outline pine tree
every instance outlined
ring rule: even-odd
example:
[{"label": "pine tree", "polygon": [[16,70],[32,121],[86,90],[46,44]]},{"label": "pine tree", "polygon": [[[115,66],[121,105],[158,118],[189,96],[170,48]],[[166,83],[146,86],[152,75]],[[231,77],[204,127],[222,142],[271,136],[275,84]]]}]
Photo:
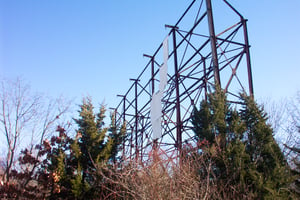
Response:
[{"label": "pine tree", "polygon": [[97,170],[101,170],[101,166],[111,164],[115,161],[119,149],[118,148],[122,140],[123,131],[117,132],[114,115],[111,119],[111,124],[109,128],[105,127],[104,119],[106,110],[104,105],[102,104],[98,113],[94,113],[94,108],[90,98],[85,98],[82,105],[80,106],[79,119],[74,119],[78,126],[77,135],[72,147],[77,163],[77,169],[75,173],[76,175],[72,182],[74,195],[79,199],[83,198],[93,198],[97,193],[101,184],[105,184]]},{"label": "pine tree", "polygon": [[286,199],[288,195],[288,189],[290,180],[289,168],[283,154],[280,149],[273,136],[273,131],[271,127],[267,122],[267,116],[263,109],[259,107],[251,97],[243,95],[240,95],[244,103],[240,113],[241,117],[245,123],[247,128],[244,136],[246,139],[245,143],[246,147],[246,151],[249,156],[254,169],[250,171],[250,179],[252,182],[253,189],[257,192],[259,198],[267,198]]},{"label": "pine tree", "polygon": [[[239,111],[234,110],[226,99],[226,95],[217,87],[215,92],[209,95],[207,101],[202,101],[199,110],[195,108],[192,118],[192,122],[194,126],[194,131],[199,144],[208,144],[200,147],[200,154],[212,165],[210,174],[211,179],[215,183],[221,186],[232,188],[232,190],[224,191],[224,197],[230,193],[234,194],[235,198],[242,199],[245,194],[252,198],[265,199],[271,198],[284,199],[289,197],[288,187],[289,183],[289,173],[287,164],[279,147],[273,137],[271,128],[266,122],[266,115],[263,111],[255,102],[252,97],[241,95],[242,107]],[[201,174],[206,170],[200,169]]]},{"label": "pine tree", "polygon": [[80,107],[79,115],[79,119],[74,119],[78,126],[77,134],[76,139],[72,147],[76,157],[77,163],[76,178],[72,181],[73,187],[73,192],[77,198],[81,198],[84,196],[91,197],[90,190],[93,185],[94,181],[94,175],[96,168],[95,163],[99,162],[103,152],[105,146],[104,145],[105,136],[107,132],[107,128],[103,128],[104,123],[103,120],[105,116],[105,108],[102,106],[99,113],[96,116],[92,102],[90,98],[83,99],[83,103]]},{"label": "pine tree", "polygon": [[218,88],[215,93],[208,95],[208,101],[202,101],[200,105],[200,109],[194,108],[194,112],[192,116],[193,129],[195,133],[198,140],[207,140],[210,145],[214,144],[218,144],[223,149],[226,145],[226,138],[227,126],[230,122],[230,118],[231,112],[229,108],[229,104],[226,101],[225,94]]}]

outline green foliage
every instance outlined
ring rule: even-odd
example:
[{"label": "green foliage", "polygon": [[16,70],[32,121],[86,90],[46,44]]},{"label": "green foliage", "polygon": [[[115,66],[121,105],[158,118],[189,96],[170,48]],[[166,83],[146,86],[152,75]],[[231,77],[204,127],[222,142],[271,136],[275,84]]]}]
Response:
[{"label": "green foliage", "polygon": [[83,192],[81,191],[88,191],[89,187],[87,183],[83,180],[82,171],[82,169],[79,162],[77,168],[75,172],[75,177],[71,180],[72,188],[72,192],[75,198],[78,199],[82,199],[83,197]]},{"label": "green foliage", "polygon": [[85,98],[82,105],[80,107],[79,118],[74,120],[78,124],[77,136],[72,146],[75,157],[74,161],[77,161],[77,166],[76,175],[72,181],[72,191],[75,196],[80,199],[84,197],[87,198],[91,198],[98,192],[94,189],[102,182],[100,177],[97,174],[97,170],[102,170],[98,167],[104,164],[104,165],[116,160],[116,158],[118,151],[118,147],[122,140],[123,132],[118,133],[113,114],[111,118],[111,124],[109,128],[103,126],[106,124],[104,122],[106,109],[102,104],[98,113],[94,113],[94,108],[90,98]]},{"label": "green foliage", "polygon": [[[18,198],[20,197],[32,199],[87,199],[102,198],[102,195],[109,195],[110,191],[110,186],[103,177],[103,169],[109,167],[118,161],[118,157],[119,147],[124,137],[127,125],[123,124],[120,128],[116,123],[114,114],[111,117],[111,123],[109,127],[105,127],[105,106],[101,105],[98,113],[94,113],[94,108],[90,98],[85,98],[79,110],[79,118],[74,120],[78,126],[77,135],[73,139],[67,136],[65,129],[59,126],[57,128],[58,135],[52,136],[50,140],[44,140],[41,145],[37,145],[33,148],[23,150],[19,160],[19,165],[26,170],[21,172],[13,171],[12,176],[19,183],[16,185],[12,184],[5,187],[0,187],[0,198]],[[8,191],[14,191],[13,193]]]},{"label": "green foliage", "polygon": [[273,136],[273,131],[271,127],[266,123],[267,119],[266,115],[263,111],[263,109],[258,106],[251,97],[248,97],[242,94],[242,98],[245,103],[241,111],[241,117],[246,124],[247,130],[245,133],[246,141],[246,151],[255,167],[255,175],[253,175],[253,187],[257,192],[261,198],[266,197],[286,198],[287,193],[290,180],[289,169],[286,161],[280,149]]},{"label": "green foliage", "polygon": [[[13,172],[11,177],[18,181],[18,185],[8,185],[0,188],[0,198],[56,199],[145,199],[170,199],[174,198],[187,199],[292,199],[299,188],[298,182],[299,178],[299,163],[296,159],[294,174],[296,181],[293,185],[294,192],[290,187],[293,176],[281,151],[274,139],[271,127],[266,123],[267,117],[262,108],[258,106],[251,97],[241,95],[239,110],[232,108],[223,91],[217,88],[216,92],[208,95],[207,101],[202,101],[199,110],[195,107],[192,119],[196,139],[198,140],[198,148],[188,146],[183,148],[183,155],[180,164],[156,158],[152,164],[143,166],[131,163],[121,169],[117,167],[121,160],[118,154],[126,133],[126,124],[117,124],[113,113],[109,126],[105,126],[105,106],[102,105],[96,113],[90,98],[85,98],[80,106],[79,117],[73,120],[77,123],[76,138],[68,137],[64,128],[58,126],[57,130],[59,134],[32,149],[25,149],[19,159],[19,166],[27,169],[22,172]],[[290,149],[298,153],[299,149],[295,147]],[[171,162],[173,166],[168,166]]]},{"label": "green foliage", "polygon": [[201,146],[201,156],[205,157],[208,162],[212,163],[212,168],[211,177],[220,184],[235,186],[240,189],[239,194],[241,195],[244,193],[260,199],[267,199],[272,198],[281,199],[285,199],[289,197],[288,187],[290,182],[289,169],[282,153],[272,134],[273,132],[271,128],[266,122],[266,115],[260,107],[255,102],[252,97],[241,95],[242,105],[239,111],[230,108],[230,104],[226,100],[226,96],[221,90],[217,88],[215,93],[209,95],[207,101],[202,101],[198,111],[195,107],[192,119],[195,135],[199,142],[208,141],[207,145]]}]

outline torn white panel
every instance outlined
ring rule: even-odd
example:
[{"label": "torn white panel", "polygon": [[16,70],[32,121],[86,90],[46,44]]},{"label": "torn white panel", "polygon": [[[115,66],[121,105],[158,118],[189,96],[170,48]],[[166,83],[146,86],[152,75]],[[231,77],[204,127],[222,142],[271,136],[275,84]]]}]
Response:
[{"label": "torn white panel", "polygon": [[151,106],[150,114],[152,127],[153,133],[153,140],[160,138],[162,135],[161,119],[162,115],[162,103],[161,101],[163,96],[163,92],[167,84],[168,79],[167,76],[168,67],[167,65],[169,53],[168,40],[168,36],[164,39],[162,49],[163,47],[163,63],[159,70],[160,78],[159,91],[155,93],[152,95]]},{"label": "torn white panel", "polygon": [[168,81],[167,77],[168,65],[167,65],[169,53],[168,40],[168,36],[164,39],[163,44],[163,64],[160,68],[159,70],[160,74],[160,80],[159,89],[162,93],[163,92],[167,84],[167,79]]},{"label": "torn white panel", "polygon": [[162,106],[161,102],[162,94],[161,92],[158,92],[153,94],[151,102],[151,108],[150,113],[151,121],[153,132],[153,140],[156,139],[160,138],[162,134],[160,133],[162,132],[161,127]]},{"label": "torn white panel", "polygon": [[167,78],[167,64],[163,64],[160,68],[159,71],[160,75],[160,79],[159,90],[163,93],[164,90],[167,84],[168,79]]},{"label": "torn white panel", "polygon": [[153,140],[155,140],[161,138],[162,136],[161,120],[160,118],[155,120],[154,119],[152,127],[153,131]]},{"label": "torn white panel", "polygon": [[164,63],[166,64],[168,60],[169,52],[168,40],[168,36],[164,39],[163,44],[163,55]]}]

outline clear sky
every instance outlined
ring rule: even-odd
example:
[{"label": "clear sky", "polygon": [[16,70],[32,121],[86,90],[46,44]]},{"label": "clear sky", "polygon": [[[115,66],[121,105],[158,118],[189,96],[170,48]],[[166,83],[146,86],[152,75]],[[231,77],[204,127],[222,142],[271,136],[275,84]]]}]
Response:
[{"label": "clear sky", "polygon": [[[62,94],[68,98],[75,98],[78,103],[83,96],[90,95],[95,103],[105,102],[110,107],[116,106],[120,99],[116,95],[125,93],[130,85],[129,78],[136,78],[149,60],[142,57],[143,53],[153,54],[168,32],[164,27],[165,24],[175,24],[192,0],[126,0],[84,0],[0,0],[0,75],[9,78],[22,77],[29,82],[33,90],[45,93],[53,97],[58,96]],[[251,56],[255,96],[259,99],[288,97],[293,95],[300,87],[299,75],[300,75],[299,53],[300,43],[300,0],[229,0],[248,20],[248,30],[251,47]],[[217,5],[220,0],[213,0],[213,4]],[[219,16],[224,13],[214,13]]]}]

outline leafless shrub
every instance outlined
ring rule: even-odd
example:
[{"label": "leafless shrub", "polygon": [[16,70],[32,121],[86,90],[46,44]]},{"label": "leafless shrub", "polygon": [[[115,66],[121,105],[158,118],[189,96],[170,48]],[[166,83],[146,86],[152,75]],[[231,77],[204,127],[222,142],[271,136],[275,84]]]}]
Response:
[{"label": "leafless shrub", "polygon": [[152,152],[152,155],[157,155],[156,159],[152,157],[152,162],[146,166],[142,166],[136,163],[134,159],[127,162],[128,164],[120,169],[112,169],[105,167],[98,168],[98,172],[104,177],[110,187],[104,187],[111,192],[101,199],[136,199],[140,200],[153,199],[159,199],[163,200],[168,199],[176,200],[187,199],[255,199],[251,192],[248,192],[246,186],[238,185],[231,185],[226,182],[217,181],[214,173],[212,169],[213,166],[204,155],[200,155],[195,148],[195,150],[190,149],[184,152],[180,159],[179,158],[175,159],[161,159],[165,157],[165,153],[161,150],[155,150],[158,152]]}]

